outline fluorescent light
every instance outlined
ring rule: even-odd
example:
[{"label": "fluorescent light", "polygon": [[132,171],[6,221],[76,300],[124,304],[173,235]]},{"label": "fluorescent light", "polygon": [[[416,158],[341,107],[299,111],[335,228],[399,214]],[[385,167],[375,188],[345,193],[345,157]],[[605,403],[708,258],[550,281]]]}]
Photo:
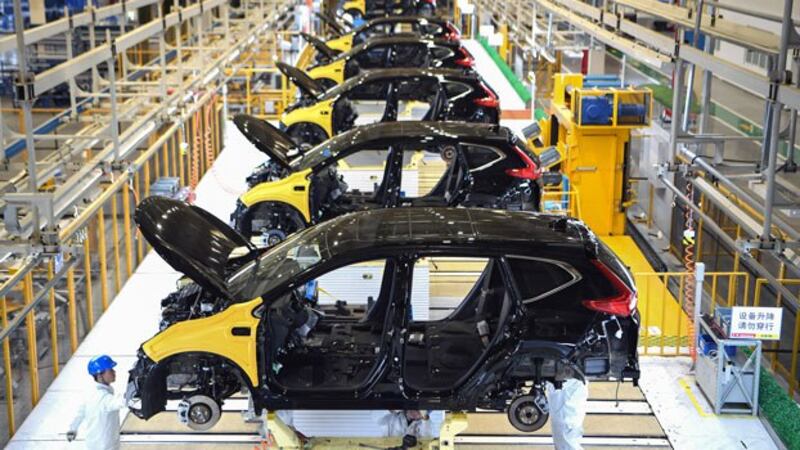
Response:
[{"label": "fluorescent light", "polygon": [[220,71],[218,67],[215,67],[209,74],[204,77],[203,81],[203,85],[207,85],[209,84],[219,75]]}]

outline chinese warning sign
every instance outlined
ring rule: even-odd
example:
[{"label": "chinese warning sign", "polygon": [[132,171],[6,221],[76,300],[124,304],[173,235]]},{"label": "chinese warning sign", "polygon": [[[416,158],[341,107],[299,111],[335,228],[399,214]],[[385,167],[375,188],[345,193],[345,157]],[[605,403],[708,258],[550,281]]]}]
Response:
[{"label": "chinese warning sign", "polygon": [[731,321],[730,338],[742,338],[766,340],[780,340],[782,308],[766,307],[733,307]]}]

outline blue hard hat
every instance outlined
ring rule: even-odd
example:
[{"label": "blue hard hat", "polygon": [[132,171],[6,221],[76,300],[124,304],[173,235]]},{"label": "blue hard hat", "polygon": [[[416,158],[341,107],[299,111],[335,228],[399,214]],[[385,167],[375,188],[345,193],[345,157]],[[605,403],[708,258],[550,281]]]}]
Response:
[{"label": "blue hard hat", "polygon": [[88,371],[90,375],[94,376],[101,373],[105,372],[107,370],[111,369],[117,365],[117,363],[111,359],[111,357],[107,355],[100,355],[91,359],[88,364]]}]

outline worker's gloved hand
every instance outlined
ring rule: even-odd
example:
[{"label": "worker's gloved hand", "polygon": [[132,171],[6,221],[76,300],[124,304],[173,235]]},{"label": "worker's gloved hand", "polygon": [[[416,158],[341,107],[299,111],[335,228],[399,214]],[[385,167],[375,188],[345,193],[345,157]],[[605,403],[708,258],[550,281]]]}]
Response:
[{"label": "worker's gloved hand", "polygon": [[69,442],[72,442],[76,437],[76,431],[69,431],[66,433],[66,437]]}]

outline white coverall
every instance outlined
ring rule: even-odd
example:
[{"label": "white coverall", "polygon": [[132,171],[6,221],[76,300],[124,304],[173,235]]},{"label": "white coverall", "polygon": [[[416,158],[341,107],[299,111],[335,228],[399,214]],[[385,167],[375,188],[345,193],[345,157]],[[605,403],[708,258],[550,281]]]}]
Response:
[{"label": "white coverall", "polygon": [[555,448],[557,450],[582,450],[580,441],[583,435],[583,423],[586,413],[586,406],[588,399],[588,384],[575,379],[570,379],[564,382],[560,390],[554,389],[553,384],[547,383],[547,395],[549,403],[551,424]]},{"label": "white coverall", "polygon": [[95,383],[94,387],[88,390],[85,401],[80,407],[70,427],[70,431],[77,431],[81,423],[85,423],[85,433],[82,433],[85,438],[85,446],[87,450],[118,450],[120,446],[120,427],[119,410],[127,406],[125,399],[121,396],[115,396],[113,387],[100,383]]}]

